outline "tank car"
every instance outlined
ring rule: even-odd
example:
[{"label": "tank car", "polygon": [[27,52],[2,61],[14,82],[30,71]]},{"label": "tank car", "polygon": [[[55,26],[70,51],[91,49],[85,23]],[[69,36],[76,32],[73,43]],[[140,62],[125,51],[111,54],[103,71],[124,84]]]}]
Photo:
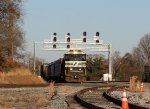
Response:
[{"label": "tank car", "polygon": [[65,68],[65,81],[68,82],[82,82],[86,80],[86,54],[82,51],[78,49],[72,49],[70,50],[66,53],[64,54]]}]

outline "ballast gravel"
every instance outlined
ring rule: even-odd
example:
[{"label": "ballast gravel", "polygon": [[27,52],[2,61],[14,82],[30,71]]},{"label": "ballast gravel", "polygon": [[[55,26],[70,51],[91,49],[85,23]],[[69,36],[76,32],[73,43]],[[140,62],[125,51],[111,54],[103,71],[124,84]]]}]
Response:
[{"label": "ballast gravel", "polygon": [[45,87],[31,88],[0,88],[0,109],[67,109],[68,105],[66,101],[65,102],[65,97],[70,94],[75,93],[75,92],[80,90],[84,88],[83,87],[67,86],[57,86],[54,88],[57,93],[55,96],[51,97],[49,93],[49,87]]},{"label": "ballast gravel", "polygon": [[[150,109],[150,92],[149,88],[147,89],[143,92],[134,92],[126,91],[127,97],[128,102],[134,104],[139,105],[143,107],[147,107],[146,108]],[[112,97],[122,100],[123,92],[124,91],[112,91],[110,94]]]}]

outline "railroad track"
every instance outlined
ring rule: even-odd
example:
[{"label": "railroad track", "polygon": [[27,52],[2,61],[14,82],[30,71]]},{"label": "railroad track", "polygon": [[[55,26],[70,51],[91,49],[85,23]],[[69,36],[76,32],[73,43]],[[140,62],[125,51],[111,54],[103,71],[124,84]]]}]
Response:
[{"label": "railroad track", "polygon": [[113,103],[108,101],[108,100],[103,97],[103,93],[112,87],[113,86],[100,86],[102,87],[97,87],[84,89],[77,93],[75,97],[76,97],[76,99],[80,104],[89,109],[121,109],[121,107]]},{"label": "railroad track", "polygon": [[[87,88],[80,91],[75,95],[75,97],[78,102],[79,103],[86,108],[91,109],[121,109],[122,102],[123,101],[112,97],[109,93],[112,91],[118,90],[122,90],[123,92],[124,88],[125,87],[106,86],[103,86],[99,87]],[[150,109],[145,107],[144,107],[138,104],[134,104],[129,102],[129,108],[132,109]]]},{"label": "railroad track", "polygon": [[[128,83],[115,83],[111,82],[113,83],[81,83],[83,84],[75,83],[58,83],[54,84],[58,87],[63,86],[69,86],[68,91],[69,89],[69,88],[80,87],[82,87],[82,91],[81,88],[79,92],[77,92],[75,91],[65,97],[67,99],[63,99],[67,102],[68,106],[68,109],[100,109],[120,109],[120,106],[119,106],[115,104],[111,102],[116,100],[113,100],[115,99],[109,101],[105,99],[103,95],[106,94],[109,98],[109,92],[114,90],[116,89],[110,89],[111,88],[115,86],[124,85],[128,85]],[[12,87],[10,88],[19,87],[45,87],[45,88],[44,95],[46,91],[47,93],[48,87],[46,89],[46,86],[49,86],[49,84],[38,84],[34,85],[13,85],[5,86],[1,85],[4,87]],[[131,108],[134,109],[146,109],[145,108],[140,108],[142,107],[138,108]],[[37,88],[35,92],[40,91]],[[31,93],[27,92],[29,93],[25,92],[25,93],[29,94]],[[41,93],[43,93],[42,90]],[[88,88],[91,87],[93,88]],[[106,95],[105,96],[107,99]],[[110,90],[108,90],[109,88]],[[18,92],[17,94],[19,94]],[[43,88],[42,89],[43,91]],[[86,89],[83,89],[84,88]]]},{"label": "railroad track", "polygon": [[66,97],[66,101],[68,105],[68,109],[88,109],[86,108],[76,101],[78,100],[75,99],[75,95],[77,94],[74,94],[76,93],[72,94]]}]

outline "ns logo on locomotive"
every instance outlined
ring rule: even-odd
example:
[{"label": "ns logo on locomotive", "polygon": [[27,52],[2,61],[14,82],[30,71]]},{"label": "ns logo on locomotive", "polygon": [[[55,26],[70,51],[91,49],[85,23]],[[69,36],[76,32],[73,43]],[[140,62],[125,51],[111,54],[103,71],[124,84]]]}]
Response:
[{"label": "ns logo on locomotive", "polygon": [[64,58],[60,59],[57,60],[51,63],[47,64],[43,64],[41,67],[41,77],[46,80],[48,81],[53,80],[57,81],[74,82],[81,82],[86,80],[86,54],[82,51],[78,49],[70,49],[69,51],[64,54]]}]

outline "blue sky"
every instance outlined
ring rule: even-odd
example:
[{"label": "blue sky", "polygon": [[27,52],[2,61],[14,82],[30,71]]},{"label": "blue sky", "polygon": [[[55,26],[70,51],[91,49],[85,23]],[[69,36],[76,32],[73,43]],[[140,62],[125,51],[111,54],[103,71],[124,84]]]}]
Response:
[{"label": "blue sky", "polygon": [[[150,32],[150,0],[26,0],[24,3],[25,16],[24,17],[24,23],[23,27],[25,32],[26,38],[26,48],[28,52],[33,53],[33,41],[42,41],[49,38],[55,31],[59,35],[61,39],[66,33],[70,32],[74,36],[78,36],[80,37],[83,31],[87,31],[87,37],[92,37],[98,30],[101,34],[101,36],[105,43],[106,42],[111,43],[113,47],[113,51],[120,51],[122,55],[127,52],[131,52],[133,47],[137,46],[141,38],[145,34]],[[43,58],[47,60],[53,60],[50,58],[56,58],[60,57],[60,53],[48,52],[37,50],[37,56]]]}]

